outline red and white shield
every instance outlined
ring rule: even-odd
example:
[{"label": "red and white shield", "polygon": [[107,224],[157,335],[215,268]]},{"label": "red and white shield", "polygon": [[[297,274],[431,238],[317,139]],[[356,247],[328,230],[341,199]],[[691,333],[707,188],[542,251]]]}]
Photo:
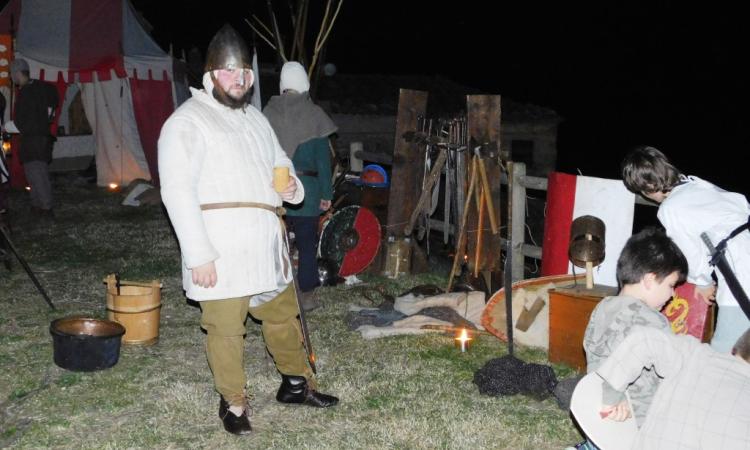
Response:
[{"label": "red and white shield", "polygon": [[321,234],[319,248],[321,258],[331,261],[337,268],[338,275],[344,277],[362,272],[373,260],[378,253],[381,237],[381,230],[379,222],[375,215],[368,209],[356,205],[346,207],[334,213],[325,225]]}]

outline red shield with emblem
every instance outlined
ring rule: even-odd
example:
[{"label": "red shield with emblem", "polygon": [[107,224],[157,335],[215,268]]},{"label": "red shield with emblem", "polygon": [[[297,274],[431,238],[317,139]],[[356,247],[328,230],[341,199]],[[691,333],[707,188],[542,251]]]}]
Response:
[{"label": "red shield with emblem", "polygon": [[358,206],[348,206],[334,213],[325,225],[321,234],[319,249],[321,258],[328,260],[336,266],[338,276],[344,277],[362,272],[374,259],[379,249],[381,237],[381,230],[379,222],[375,215],[368,209]]}]

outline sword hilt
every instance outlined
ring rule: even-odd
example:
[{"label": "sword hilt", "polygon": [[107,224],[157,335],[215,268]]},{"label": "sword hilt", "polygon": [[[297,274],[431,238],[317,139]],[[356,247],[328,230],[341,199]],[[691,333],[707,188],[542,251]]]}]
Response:
[{"label": "sword hilt", "polygon": [[699,235],[709,250],[710,254],[710,259],[709,263],[712,267],[716,265],[723,252],[723,248],[718,248],[714,246],[707,233],[705,231]]}]

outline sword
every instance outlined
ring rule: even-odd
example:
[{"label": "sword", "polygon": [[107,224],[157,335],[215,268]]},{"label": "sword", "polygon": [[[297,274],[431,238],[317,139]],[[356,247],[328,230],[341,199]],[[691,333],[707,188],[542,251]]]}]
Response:
[{"label": "sword", "polygon": [[723,275],[728,287],[736,299],[739,305],[742,309],[745,315],[750,319],[750,300],[739,281],[732,270],[724,252],[726,247],[721,243],[715,248],[708,235],[704,232],[700,236],[703,241],[710,251],[711,257],[710,264],[716,266]]},{"label": "sword", "polygon": [[298,307],[300,327],[303,339],[303,343],[308,357],[308,361],[313,374],[317,375],[317,371],[315,363],[316,358],[314,352],[311,342],[305,316],[305,313],[301,303],[301,297],[297,280],[297,276],[292,266],[291,246],[289,244],[288,236],[283,218],[279,216],[284,237],[284,242],[286,247],[289,264],[289,269],[292,275],[292,283],[294,287],[295,297]]},{"label": "sword", "polygon": [[296,277],[293,273],[293,277],[292,281],[295,291],[299,313],[299,320],[303,338],[303,343],[308,357],[308,361],[312,370],[313,374],[317,374],[317,371],[315,363],[315,355],[312,347],[305,317],[305,313],[300,301],[300,293]]}]

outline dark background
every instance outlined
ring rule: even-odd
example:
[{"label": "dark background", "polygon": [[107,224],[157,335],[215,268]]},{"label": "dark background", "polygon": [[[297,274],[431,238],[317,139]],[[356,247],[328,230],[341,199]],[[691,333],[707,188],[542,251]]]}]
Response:
[{"label": "dark background", "polygon": [[[701,2],[692,7],[678,1],[618,2],[459,2],[346,0],[330,38],[325,60],[335,64],[339,73],[443,75],[459,83],[491,93],[552,108],[563,117],[558,140],[558,170],[594,176],[619,178],[619,163],[625,152],[635,144],[650,144],[664,151],[683,172],[700,176],[724,188],[749,194],[750,187],[745,154],[748,147],[747,70],[747,27],[738,6]],[[173,43],[176,56],[196,45],[204,52],[209,40],[222,24],[229,22],[251,42],[252,32],[244,20],[254,14],[267,21],[267,4],[265,0],[203,2],[199,1],[131,0],[153,28],[152,35],[165,50]],[[275,62],[275,52],[258,40],[261,61]],[[272,0],[280,12],[288,9],[288,1]],[[323,0],[312,0],[311,10],[322,12]],[[319,19],[312,15],[309,28],[315,29]]]}]

